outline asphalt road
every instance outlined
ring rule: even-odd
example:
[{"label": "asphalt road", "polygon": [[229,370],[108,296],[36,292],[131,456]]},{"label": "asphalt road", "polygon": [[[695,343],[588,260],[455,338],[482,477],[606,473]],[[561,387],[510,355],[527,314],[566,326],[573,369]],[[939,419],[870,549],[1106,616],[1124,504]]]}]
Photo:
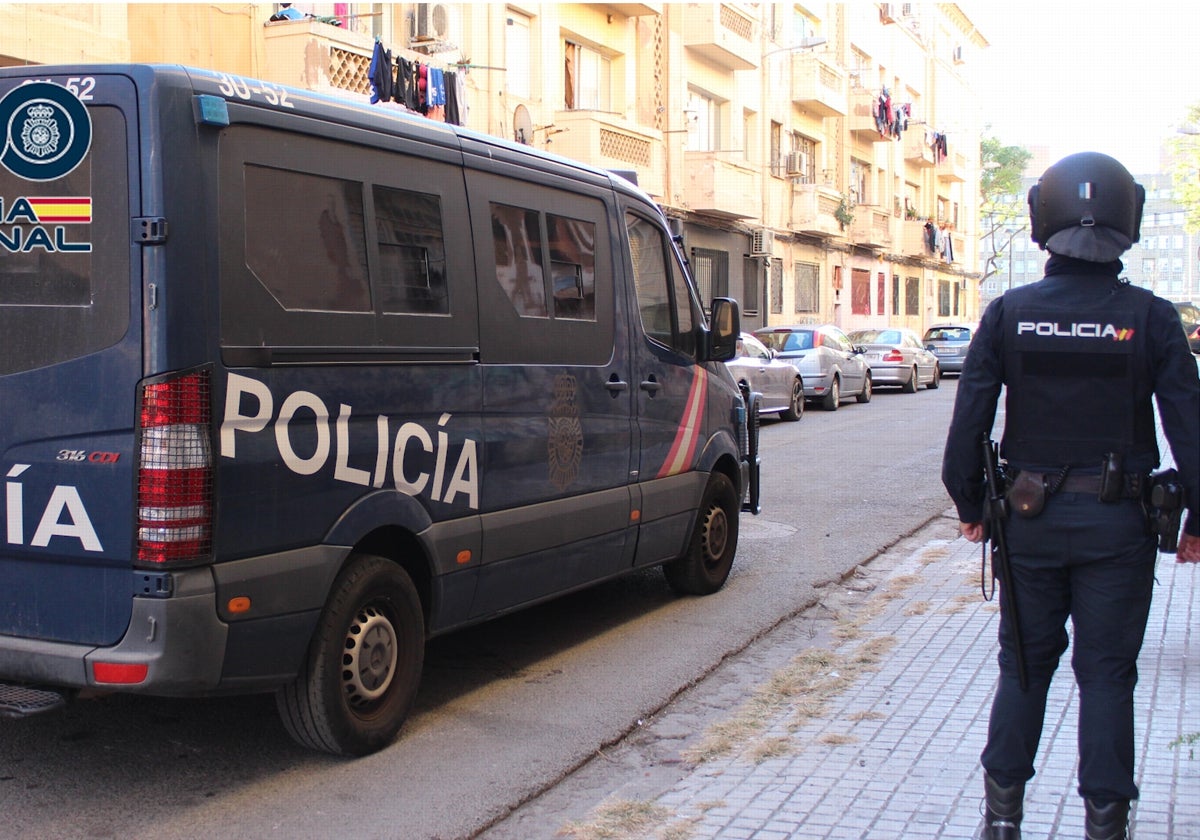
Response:
[{"label": "asphalt road", "polygon": [[177,838],[456,838],[472,836],[618,739],[704,674],[816,599],[814,585],[840,577],[950,507],[937,474],[957,381],[948,378],[937,391],[879,391],[867,406],[849,400],[836,413],[810,408],[798,424],[766,420],[762,430],[764,509],[759,517],[744,516],[738,556],[728,585],[718,594],[703,599],[675,597],[654,569],[431,642],[416,712],[395,744],[374,756],[351,761],[308,752],[292,743],[277,720],[271,697],[177,700],[112,696],[74,705],[62,713],[0,724],[0,837]]}]

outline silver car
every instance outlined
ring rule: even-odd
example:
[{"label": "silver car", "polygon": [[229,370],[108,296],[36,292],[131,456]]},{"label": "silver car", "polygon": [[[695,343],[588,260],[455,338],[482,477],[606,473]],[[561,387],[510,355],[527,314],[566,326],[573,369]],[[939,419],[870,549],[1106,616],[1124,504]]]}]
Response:
[{"label": "silver car", "polygon": [[853,344],[864,347],[864,356],[870,367],[874,385],[897,385],[906,393],[915,393],[922,384],[932,390],[940,385],[940,369],[938,357],[924,346],[914,331],[902,328],[861,329],[848,334]]},{"label": "silver car", "polygon": [[872,395],[872,380],[870,368],[862,355],[862,348],[856,347],[841,329],[832,324],[767,327],[755,331],[754,335],[782,359],[796,365],[802,377],[806,398],[820,400],[823,408],[829,411],[836,410],[845,396],[855,396],[859,403],[868,403]]},{"label": "silver car", "polygon": [[935,324],[926,330],[923,339],[924,345],[938,357],[942,373],[960,373],[975,331],[975,324]]},{"label": "silver car", "polygon": [[776,358],[774,351],[770,350],[751,334],[742,333],[738,339],[736,356],[725,363],[734,378],[745,390],[760,392],[762,396],[758,414],[777,413],[783,420],[798,421],[802,415],[804,406],[804,389],[802,377],[794,365]]}]

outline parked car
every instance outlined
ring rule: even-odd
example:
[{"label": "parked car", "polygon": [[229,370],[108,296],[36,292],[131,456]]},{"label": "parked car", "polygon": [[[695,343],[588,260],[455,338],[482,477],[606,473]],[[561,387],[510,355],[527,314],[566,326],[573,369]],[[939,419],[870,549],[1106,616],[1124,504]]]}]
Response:
[{"label": "parked car", "polygon": [[802,377],[796,367],[790,363],[776,358],[776,354],[751,334],[741,332],[737,344],[736,356],[725,362],[735,380],[746,391],[756,391],[760,393],[759,414],[777,413],[783,420],[796,421],[801,418],[805,401]]},{"label": "parked car", "polygon": [[936,324],[927,329],[923,338],[924,345],[937,355],[942,373],[960,373],[976,328],[975,324]]},{"label": "parked car", "polygon": [[767,327],[755,331],[754,335],[782,359],[795,364],[801,374],[806,398],[820,401],[824,410],[835,411],[843,398],[854,395],[859,403],[868,403],[872,395],[872,380],[870,368],[862,355],[862,348],[856,347],[841,329],[832,324]]},{"label": "parked car", "polygon": [[938,357],[924,346],[918,336],[912,330],[900,328],[858,330],[848,334],[852,343],[865,349],[864,357],[870,366],[873,385],[897,385],[906,393],[915,393],[922,384],[932,390],[940,385],[940,369]]},{"label": "parked car", "polygon": [[1176,302],[1175,305],[1180,317],[1184,331],[1188,339],[1189,345],[1193,353],[1200,353],[1200,307],[1188,302]]}]

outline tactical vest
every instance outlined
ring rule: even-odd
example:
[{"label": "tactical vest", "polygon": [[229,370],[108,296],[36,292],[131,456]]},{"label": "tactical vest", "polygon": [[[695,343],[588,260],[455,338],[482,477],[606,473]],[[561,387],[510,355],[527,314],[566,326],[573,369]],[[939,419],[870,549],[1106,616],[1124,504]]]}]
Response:
[{"label": "tactical vest", "polygon": [[1147,366],[1147,321],[1153,295],[1147,290],[1123,284],[1092,296],[1068,295],[1070,302],[1057,290],[1049,292],[1045,281],[1005,293],[1002,325],[1007,387],[1004,454],[1015,467],[1053,466],[1098,467],[1108,452],[1124,454],[1127,462],[1156,463],[1157,448]]}]

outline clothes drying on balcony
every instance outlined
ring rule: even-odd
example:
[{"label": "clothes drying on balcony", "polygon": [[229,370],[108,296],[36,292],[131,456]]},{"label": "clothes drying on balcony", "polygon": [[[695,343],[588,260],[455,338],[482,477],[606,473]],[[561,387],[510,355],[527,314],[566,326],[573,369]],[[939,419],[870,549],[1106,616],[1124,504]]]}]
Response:
[{"label": "clothes drying on balcony", "polygon": [[465,81],[460,73],[430,66],[418,61],[411,61],[401,56],[394,58],[387,48],[377,39],[368,69],[371,104],[396,102],[407,110],[441,121],[464,126],[466,117],[465,94]]},{"label": "clothes drying on balcony", "polygon": [[872,103],[872,114],[877,129],[882,136],[894,139],[899,139],[908,126],[911,115],[911,103],[894,103],[887,88],[883,88],[880,94]]}]

